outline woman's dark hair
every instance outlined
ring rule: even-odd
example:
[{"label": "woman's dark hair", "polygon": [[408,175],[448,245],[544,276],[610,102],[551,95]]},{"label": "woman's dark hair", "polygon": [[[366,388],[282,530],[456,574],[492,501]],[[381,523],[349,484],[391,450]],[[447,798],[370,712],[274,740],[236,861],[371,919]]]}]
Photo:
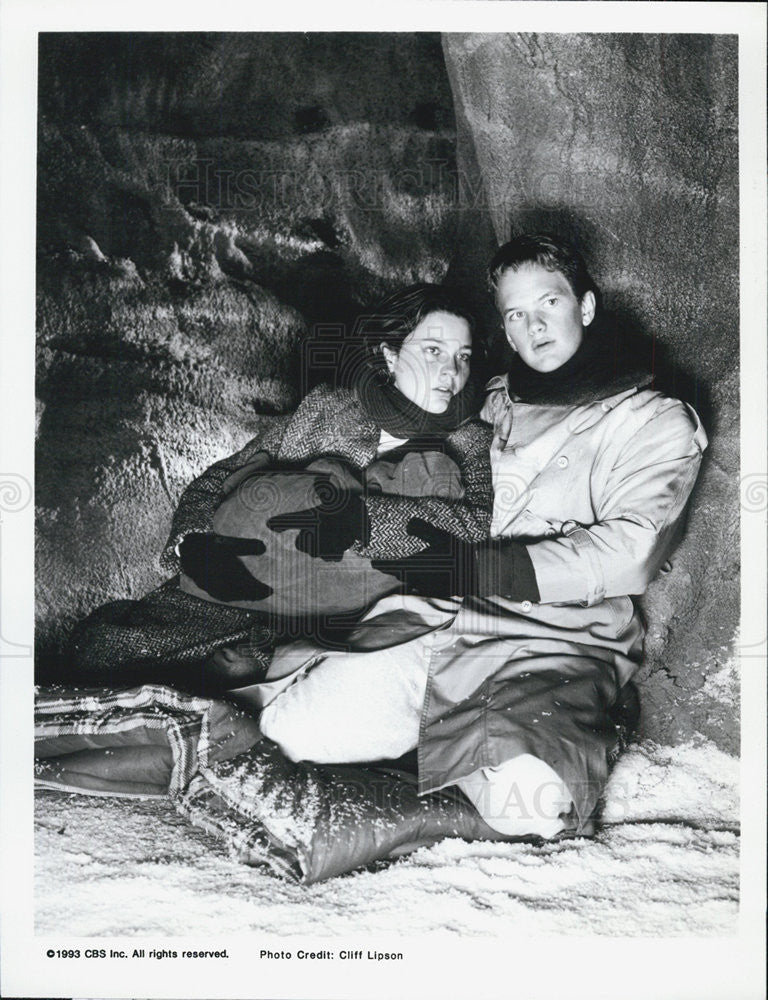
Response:
[{"label": "woman's dark hair", "polygon": [[367,355],[381,354],[381,343],[399,352],[403,342],[422,320],[428,315],[435,312],[444,312],[464,319],[468,324],[474,341],[476,325],[474,317],[462,295],[455,290],[439,284],[420,283],[406,287],[385,298],[370,310],[360,316],[355,329],[355,336],[364,339]]},{"label": "woman's dark hair", "polygon": [[586,292],[592,291],[599,300],[599,289],[589,273],[581,255],[575,247],[566,241],[549,234],[544,233],[522,235],[514,238],[499,248],[490,262],[488,274],[491,290],[495,292],[501,277],[507,270],[517,271],[525,265],[536,264],[550,271],[558,271],[565,277],[577,298],[581,300]]}]

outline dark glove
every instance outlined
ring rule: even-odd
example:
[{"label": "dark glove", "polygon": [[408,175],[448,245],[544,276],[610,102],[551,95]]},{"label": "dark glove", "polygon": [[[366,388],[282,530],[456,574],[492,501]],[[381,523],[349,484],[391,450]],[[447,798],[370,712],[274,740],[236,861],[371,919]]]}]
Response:
[{"label": "dark glove", "polygon": [[413,555],[394,560],[373,560],[372,565],[377,570],[395,576],[403,586],[403,592],[435,597],[463,596],[467,594],[477,593],[478,569],[475,546],[431,525],[415,517],[408,522],[407,533],[428,543],[427,548]]},{"label": "dark glove", "polygon": [[370,525],[365,503],[361,495],[335,484],[328,476],[318,475],[314,487],[317,505],[303,510],[276,515],[267,521],[267,526],[276,533],[291,529],[300,529],[296,541],[296,548],[314,558],[320,558],[326,561],[340,561],[345,551],[357,541],[367,544],[370,536]]},{"label": "dark glove", "polygon": [[265,551],[265,544],[259,540],[199,533],[193,533],[186,536],[180,546],[181,569],[200,588],[217,600],[225,601],[248,600],[261,600],[273,593],[273,589],[255,578],[237,557],[243,555],[262,555]]},{"label": "dark glove", "polygon": [[401,581],[405,593],[436,597],[490,596],[495,595],[516,601],[530,600],[538,602],[540,598],[532,563],[525,545],[508,539],[496,540],[475,544],[464,541],[418,518],[409,520],[407,528],[409,534],[426,542],[429,546],[419,553],[397,560],[375,560],[372,565],[380,571],[394,576]]}]

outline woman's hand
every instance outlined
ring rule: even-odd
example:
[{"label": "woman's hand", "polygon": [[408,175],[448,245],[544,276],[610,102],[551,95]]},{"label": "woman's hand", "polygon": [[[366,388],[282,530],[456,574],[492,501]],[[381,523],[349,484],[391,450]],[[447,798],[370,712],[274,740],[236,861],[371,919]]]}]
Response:
[{"label": "woman's hand", "polygon": [[199,587],[216,600],[225,601],[262,600],[273,594],[273,588],[255,578],[237,557],[241,555],[262,555],[265,551],[265,545],[260,540],[217,535],[210,533],[190,533],[180,544],[181,567],[183,572]]},{"label": "woman's hand", "polygon": [[370,526],[365,503],[360,494],[338,486],[328,475],[318,475],[313,486],[317,505],[302,510],[276,515],[267,521],[267,527],[276,532],[298,529],[296,548],[307,555],[327,561],[341,561],[345,551],[358,541],[366,546],[370,535]]}]

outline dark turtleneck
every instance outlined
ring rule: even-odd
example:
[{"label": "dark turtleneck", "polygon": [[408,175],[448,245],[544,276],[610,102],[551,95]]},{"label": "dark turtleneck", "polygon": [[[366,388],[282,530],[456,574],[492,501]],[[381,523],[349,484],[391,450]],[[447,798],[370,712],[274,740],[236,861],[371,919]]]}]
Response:
[{"label": "dark turtleneck", "polygon": [[405,439],[443,439],[479,410],[477,392],[471,380],[460,393],[452,397],[446,410],[442,413],[431,413],[418,406],[401,393],[390,379],[383,360],[373,359],[363,366],[355,383],[357,394],[366,413],[377,425],[394,437]]},{"label": "dark turtleneck", "polygon": [[506,375],[510,396],[522,402],[544,405],[576,405],[590,402],[636,387],[645,387],[653,382],[651,345],[636,337],[619,336],[609,329],[590,329],[585,330],[584,339],[574,355],[559,368],[550,372],[539,372],[527,366],[516,353]]}]

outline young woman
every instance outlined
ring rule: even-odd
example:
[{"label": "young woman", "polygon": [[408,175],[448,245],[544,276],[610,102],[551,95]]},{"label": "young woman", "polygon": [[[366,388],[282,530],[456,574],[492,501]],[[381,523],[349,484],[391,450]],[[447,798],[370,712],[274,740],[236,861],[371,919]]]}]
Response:
[{"label": "young woman", "polygon": [[[249,442],[240,452],[215,464],[190,484],[181,497],[161,563],[168,569],[178,570],[182,556],[185,590],[173,579],[139,602],[115,602],[97,610],[75,629],[69,646],[70,677],[113,684],[159,682],[207,692],[220,691],[262,679],[275,641],[286,634],[285,625],[253,603],[254,585],[244,568],[243,555],[253,549],[245,538],[221,537],[212,531],[218,509],[265,468],[304,468],[315,463],[320,495],[329,478],[350,488],[343,508],[317,500],[317,516],[300,525],[299,545],[331,563],[357,539],[359,553],[376,558],[390,558],[416,552],[421,545],[405,529],[413,515],[447,527],[468,540],[487,538],[492,500],[488,428],[473,418],[477,395],[469,381],[475,323],[464,302],[455,292],[436,284],[417,284],[392,295],[360,318],[354,340],[363,350],[351,372],[352,389],[333,389],[323,384],[309,393],[293,414],[277,420],[267,434]],[[359,595],[350,592],[349,609],[356,608]],[[275,529],[284,531],[290,524],[277,522]]]}]

